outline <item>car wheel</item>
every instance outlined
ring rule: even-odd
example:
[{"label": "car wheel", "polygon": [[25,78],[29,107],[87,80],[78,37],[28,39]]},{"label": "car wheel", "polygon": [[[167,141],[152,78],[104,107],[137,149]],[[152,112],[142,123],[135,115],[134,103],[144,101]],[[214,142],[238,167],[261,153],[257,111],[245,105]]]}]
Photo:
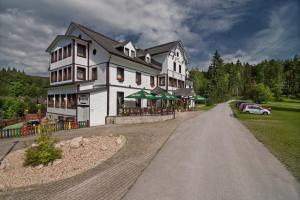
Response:
[{"label": "car wheel", "polygon": [[263,115],[268,115],[268,113],[267,112],[263,112]]},{"label": "car wheel", "polygon": [[247,114],[250,114],[250,112],[248,111],[244,112]]}]

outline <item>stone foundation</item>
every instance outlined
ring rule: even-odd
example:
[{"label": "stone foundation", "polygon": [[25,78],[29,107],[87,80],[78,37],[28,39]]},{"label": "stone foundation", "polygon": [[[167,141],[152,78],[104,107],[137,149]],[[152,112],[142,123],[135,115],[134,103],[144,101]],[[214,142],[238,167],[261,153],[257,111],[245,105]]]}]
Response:
[{"label": "stone foundation", "polygon": [[170,115],[166,115],[148,116],[110,116],[106,117],[106,124],[131,124],[144,123],[148,123],[155,122],[164,121],[172,119],[174,119],[174,115],[172,114]]}]

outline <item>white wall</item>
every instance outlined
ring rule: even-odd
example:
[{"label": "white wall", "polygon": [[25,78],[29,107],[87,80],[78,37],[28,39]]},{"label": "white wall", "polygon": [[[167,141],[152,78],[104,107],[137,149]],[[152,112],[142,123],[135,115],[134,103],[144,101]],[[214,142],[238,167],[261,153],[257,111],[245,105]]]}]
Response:
[{"label": "white wall", "polygon": [[[115,56],[112,56],[111,62],[109,66],[109,80],[110,84],[115,85],[123,86],[126,87],[143,88],[148,89],[150,90],[155,88],[157,84],[156,75],[160,72],[157,70],[141,64],[132,62]],[[118,81],[117,78],[117,68],[118,66],[122,68],[124,68],[124,81],[122,82]],[[142,77],[142,80],[140,85],[139,86],[136,82],[136,72],[140,72]],[[150,82],[150,76],[154,76],[154,85],[155,86],[151,87]]]},{"label": "white wall", "polygon": [[105,119],[107,112],[107,92],[105,91],[100,91],[96,92],[90,93],[90,126],[104,125],[105,123]]}]

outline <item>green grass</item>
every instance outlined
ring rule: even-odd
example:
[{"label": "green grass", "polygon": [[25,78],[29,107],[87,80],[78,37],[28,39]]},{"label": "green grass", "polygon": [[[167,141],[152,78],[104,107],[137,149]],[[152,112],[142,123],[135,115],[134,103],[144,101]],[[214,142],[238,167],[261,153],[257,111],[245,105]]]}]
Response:
[{"label": "green grass", "polygon": [[237,110],[234,103],[231,104],[231,106],[235,116],[253,133],[255,137],[267,147],[280,161],[286,165],[286,166],[296,178],[300,182],[300,102],[294,101],[283,101],[281,102],[271,102],[264,105],[272,108],[272,114],[268,116],[256,115],[251,115],[245,114]]},{"label": "green grass", "polygon": [[3,130],[10,129],[21,128],[23,126],[23,122],[20,122],[18,123],[4,127]]}]

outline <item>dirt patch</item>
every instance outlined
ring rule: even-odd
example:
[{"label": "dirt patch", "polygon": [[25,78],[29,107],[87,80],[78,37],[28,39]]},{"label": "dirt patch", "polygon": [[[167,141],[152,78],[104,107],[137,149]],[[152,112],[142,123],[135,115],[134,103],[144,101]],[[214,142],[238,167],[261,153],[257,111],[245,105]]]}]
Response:
[{"label": "dirt patch", "polygon": [[119,150],[123,147],[126,142],[125,136],[114,137],[110,136],[100,136],[94,137],[84,138],[81,146],[77,148],[72,148],[70,144],[70,140],[62,141],[60,147],[63,154],[62,159],[58,160],[53,163],[43,167],[24,167],[23,165],[25,157],[25,149],[20,149],[9,154],[5,159],[7,166],[5,169],[0,170],[0,190],[2,190],[19,187],[37,184],[41,184],[67,178],[76,175],[94,167],[111,157]]}]

